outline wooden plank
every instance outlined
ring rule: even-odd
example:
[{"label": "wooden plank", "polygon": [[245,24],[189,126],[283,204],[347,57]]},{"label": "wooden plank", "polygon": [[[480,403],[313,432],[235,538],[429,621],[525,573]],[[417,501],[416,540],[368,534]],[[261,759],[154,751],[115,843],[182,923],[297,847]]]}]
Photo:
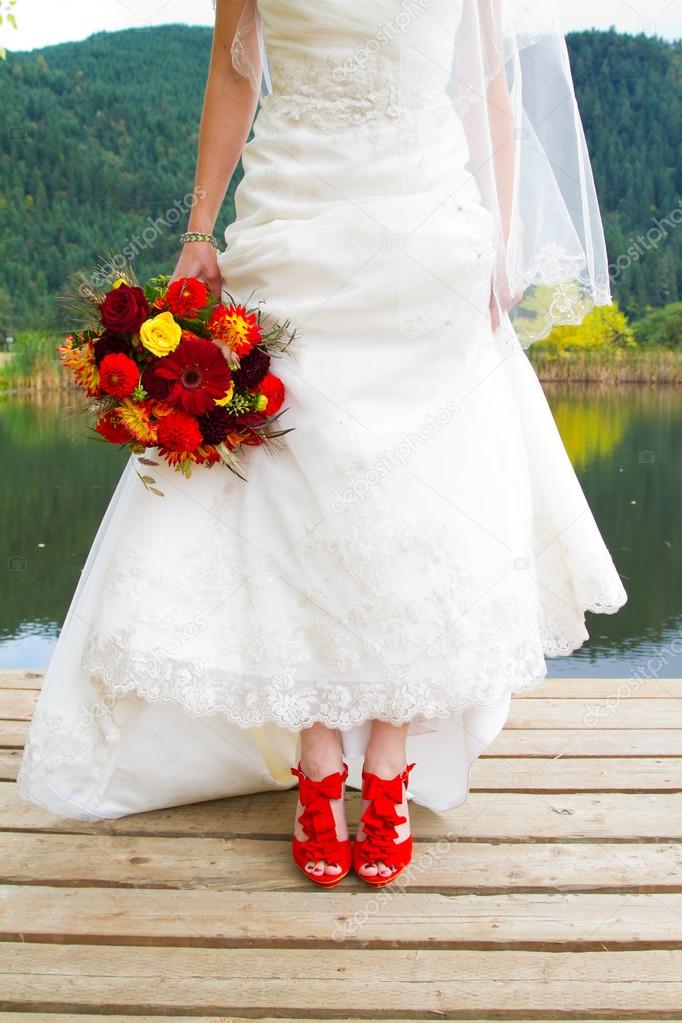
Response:
[{"label": "wooden plank", "polygon": [[568,756],[617,757],[658,756],[677,757],[682,756],[682,729],[654,729],[642,728],[620,729],[595,728],[591,729],[504,729],[481,756],[525,756],[553,757],[563,755]]},{"label": "wooden plank", "polygon": [[[113,1016],[107,1013],[104,1017],[88,1013],[2,1013],[2,1023],[302,1023],[303,1019],[310,1020],[309,1016],[286,1017],[276,1016],[230,1016],[229,1020],[224,1016]],[[344,1016],[344,1023],[367,1023],[368,1016]],[[409,1016],[409,1023],[433,1023],[435,1017]],[[552,1023],[575,1023],[575,1017],[569,1018],[552,1014],[551,1017]],[[408,1023],[408,1017],[403,1016],[399,1019],[382,1016],[381,1023]],[[458,1023],[481,1023],[481,1016],[467,1019],[457,1015]],[[538,1023],[538,1016],[535,1020],[521,1019],[514,1015],[514,1023]],[[672,1017],[664,1018],[658,1015],[656,1023],[673,1023]],[[651,1020],[633,1019],[628,1015],[628,1023],[651,1023]],[[581,1018],[581,1023],[603,1023],[603,1018],[599,1020]]]},{"label": "wooden plank", "polygon": [[645,792],[682,791],[682,757],[666,758],[573,758],[566,756],[557,758],[519,758],[487,757],[473,762],[471,774],[471,791],[505,791],[602,791]]},{"label": "wooden plank", "polygon": [[8,748],[23,747],[25,743],[29,726],[28,722],[20,721],[4,721],[0,720],[0,748]]},{"label": "wooden plank", "polygon": [[0,689],[22,689],[39,690],[42,686],[44,679],[45,671],[40,669],[0,669]]},{"label": "wooden plank", "polygon": [[[111,835],[71,835],[7,832],[2,835],[3,855],[0,865],[0,880],[6,883],[78,886],[193,888],[221,891],[306,890],[310,887],[293,865],[288,841]],[[494,894],[506,891],[533,892],[682,892],[682,845],[646,843],[463,842],[433,843],[417,841],[411,872],[403,879],[410,891],[435,891],[452,894],[473,893]],[[364,891],[358,879],[350,876],[343,885]]]},{"label": "wooden plank", "polygon": [[682,699],[650,699],[615,698],[606,700],[596,699],[541,699],[517,701],[512,702],[505,729],[587,729],[597,726],[604,729],[639,728],[645,721],[647,729],[660,729],[682,728]]},{"label": "wooden plank", "polygon": [[[471,775],[471,791],[598,791],[649,792],[682,791],[682,757],[672,758],[504,758],[482,757],[473,764]],[[0,750],[0,781],[16,780],[23,752],[18,749]]]},{"label": "wooden plank", "polygon": [[167,948],[7,943],[0,946],[0,972],[4,972],[0,1009],[12,1010],[137,1012],[146,1010],[192,1014],[200,1006],[203,1014],[233,1014],[241,1010],[323,1018],[372,1013],[382,1016],[479,1013],[503,1015],[571,1014],[641,1014],[652,1018],[669,1011],[676,1016],[682,1003],[682,951],[547,952],[543,951],[318,949],[312,961],[310,949],[255,949]]},{"label": "wooden plank", "polygon": [[[601,757],[682,757],[682,729],[636,729],[554,730],[550,729],[504,730],[481,756],[528,757],[532,756],[551,757],[563,755],[574,757],[584,756]],[[23,747],[28,730],[28,722],[4,722],[0,720],[0,748]]]},{"label": "wooden plank", "polygon": [[0,749],[0,781],[8,781],[16,779],[23,753],[21,749]]},{"label": "wooden plank", "polygon": [[[532,793],[472,793],[463,805],[443,814],[435,814],[413,804],[412,811],[415,832],[422,840],[545,839],[579,840],[600,838],[625,840],[654,839],[661,841],[682,838],[682,794],[578,793],[556,794]],[[247,837],[289,838],[296,800],[296,791],[272,792],[189,805],[88,824],[53,815],[18,797],[15,783],[0,783],[0,828],[22,831],[52,831],[64,833],[83,833],[197,835],[228,838]],[[353,791],[347,800],[350,824],[356,824],[360,793]]]},{"label": "wooden plank", "polygon": [[[586,729],[597,727],[607,729],[638,728],[644,720],[648,729],[661,729],[682,728],[682,699],[655,698],[651,699],[615,698],[607,699],[528,699],[512,701],[505,729]],[[37,700],[37,692],[24,689],[0,689],[0,719],[14,721],[30,721]]]},{"label": "wooden plank", "polygon": [[584,679],[562,678],[547,679],[532,690],[517,693],[514,700],[556,698],[606,699],[610,697],[625,698],[682,698],[682,679],[629,679],[591,678]]},{"label": "wooden plank", "polygon": [[29,730],[29,721],[0,721],[0,749],[22,748],[25,744]]},{"label": "wooden plank", "polygon": [[202,947],[323,947],[356,946],[379,948],[498,948],[502,946],[562,950],[664,948],[682,948],[682,894],[621,895],[529,894],[477,895],[412,894],[395,889],[389,899],[377,900],[373,893],[336,890],[321,900],[317,891],[281,892],[232,892],[0,886],[0,940],[85,944]]},{"label": "wooden plank", "polygon": [[18,721],[30,721],[38,698],[38,693],[34,691],[25,689],[6,689],[0,691],[0,719]]},{"label": "wooden plank", "polygon": [[[229,1020],[226,1016],[146,1015],[124,1016],[116,1014],[95,1015],[88,1013],[18,1013],[10,1012],[3,1014],[2,1023],[298,1023],[311,1017],[282,1017],[264,1016],[259,1013],[247,1017],[230,1015]],[[367,1016],[359,1017],[343,1016],[343,1023],[367,1023]],[[403,1016],[399,1019],[395,1017],[389,1019],[382,1015],[381,1023],[408,1023],[408,1018]],[[427,1023],[426,1017],[410,1015],[409,1023]],[[650,1021],[628,1019],[628,1023],[650,1023]],[[582,1020],[581,1023],[603,1023],[603,1020]],[[519,1020],[515,1018],[515,1023],[537,1023],[537,1021]],[[672,1023],[659,1017],[658,1023]],[[428,1023],[434,1020],[431,1016]],[[553,1020],[559,1019],[553,1016]]]}]

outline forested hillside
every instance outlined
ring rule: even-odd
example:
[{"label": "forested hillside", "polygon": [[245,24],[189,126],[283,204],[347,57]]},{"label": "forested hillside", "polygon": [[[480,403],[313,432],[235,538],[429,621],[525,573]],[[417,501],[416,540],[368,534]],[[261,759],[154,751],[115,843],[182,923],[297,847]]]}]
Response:
[{"label": "forested hillside", "polygon": [[[199,115],[210,45],[209,28],[167,26],[97,34],[82,42],[11,54],[0,67],[2,151],[0,157],[0,330],[54,323],[58,313],[53,300],[75,268],[89,268],[107,250],[133,246],[139,275],[172,267],[178,248],[177,236],[187,222],[185,197],[191,192]],[[681,206],[679,149],[681,49],[656,39],[590,31],[569,36],[572,63],[606,222],[611,259],[615,261],[632,243]],[[667,236],[654,248],[648,240],[615,281],[615,292],[630,315],[679,299],[682,293],[682,232],[671,224]],[[221,231],[233,213],[229,196],[218,223]]]}]

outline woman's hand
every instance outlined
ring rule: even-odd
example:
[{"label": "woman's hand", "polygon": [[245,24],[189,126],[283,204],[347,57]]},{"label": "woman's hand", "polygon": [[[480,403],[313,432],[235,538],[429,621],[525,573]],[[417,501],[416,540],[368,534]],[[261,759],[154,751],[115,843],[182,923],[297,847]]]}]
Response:
[{"label": "woman's hand", "polygon": [[217,261],[217,251],[210,242],[196,241],[185,243],[171,278],[171,282],[179,278],[188,277],[194,277],[204,280],[218,301],[221,299],[222,280]]},{"label": "woman's hand", "polygon": [[489,308],[492,329],[494,333],[500,325],[501,319],[500,312],[508,313],[521,301],[524,296],[524,291],[520,292],[512,296],[505,285],[499,297],[496,294],[495,289],[491,288]]}]

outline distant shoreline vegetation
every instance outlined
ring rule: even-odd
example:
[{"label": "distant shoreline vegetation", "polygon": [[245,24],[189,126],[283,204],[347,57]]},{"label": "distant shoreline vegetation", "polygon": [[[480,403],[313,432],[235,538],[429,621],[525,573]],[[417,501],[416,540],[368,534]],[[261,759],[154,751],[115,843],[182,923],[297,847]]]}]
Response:
[{"label": "distant shoreline vegetation", "polygon": [[617,302],[610,306],[598,307],[588,314],[579,326],[556,327],[548,337],[531,345],[528,355],[540,379],[549,382],[669,383],[682,384],[682,301],[652,310],[643,318],[630,323]]},{"label": "distant shoreline vegetation", "polygon": [[[131,256],[141,279],[174,267],[179,251],[178,236],[187,224],[187,198],[192,190],[200,110],[211,49],[211,29],[199,26],[164,25],[97,33],[84,40],[10,54],[0,65],[4,123],[0,175],[0,320],[3,307],[11,310],[11,332],[68,326],[54,319],[55,296],[63,292],[75,270],[95,265],[99,254],[110,250]],[[646,317],[649,307],[659,308],[682,299],[682,164],[679,158],[682,93],[680,89],[680,44],[646,36],[596,30],[568,34],[570,57],[605,227],[614,297],[631,323]],[[216,222],[219,231],[234,219],[234,192],[242,173],[238,167]]]},{"label": "distant shoreline vegetation", "polygon": [[[682,384],[682,303],[675,303],[653,311],[645,318],[630,324],[617,304],[598,308],[587,316],[581,325],[558,327],[546,338],[533,344],[527,353],[540,379],[545,382],[577,382]],[[63,371],[55,347],[63,340],[56,330],[29,330],[19,332],[11,344],[11,352],[0,352],[0,394],[72,388],[72,376]]]}]

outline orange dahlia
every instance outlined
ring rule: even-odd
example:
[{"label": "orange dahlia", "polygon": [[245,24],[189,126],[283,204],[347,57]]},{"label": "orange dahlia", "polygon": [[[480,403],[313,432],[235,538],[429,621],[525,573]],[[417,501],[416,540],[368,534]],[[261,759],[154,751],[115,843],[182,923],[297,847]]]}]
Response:
[{"label": "orange dahlia", "polygon": [[152,417],[154,409],[153,402],[148,399],[141,402],[137,402],[125,397],[117,408],[118,419],[129,431],[133,439],[146,446],[155,446],[157,438],[157,426]]},{"label": "orange dahlia", "polygon": [[56,349],[63,364],[72,371],[77,381],[86,391],[89,396],[96,397],[103,395],[100,383],[99,370],[95,358],[94,344],[90,341],[78,347],[73,347],[74,337],[70,336]]},{"label": "orange dahlia", "polygon": [[221,304],[216,306],[208,320],[208,327],[213,337],[226,343],[239,356],[245,355],[261,340],[261,329],[255,312],[248,313],[245,306],[232,304],[227,306]]}]

